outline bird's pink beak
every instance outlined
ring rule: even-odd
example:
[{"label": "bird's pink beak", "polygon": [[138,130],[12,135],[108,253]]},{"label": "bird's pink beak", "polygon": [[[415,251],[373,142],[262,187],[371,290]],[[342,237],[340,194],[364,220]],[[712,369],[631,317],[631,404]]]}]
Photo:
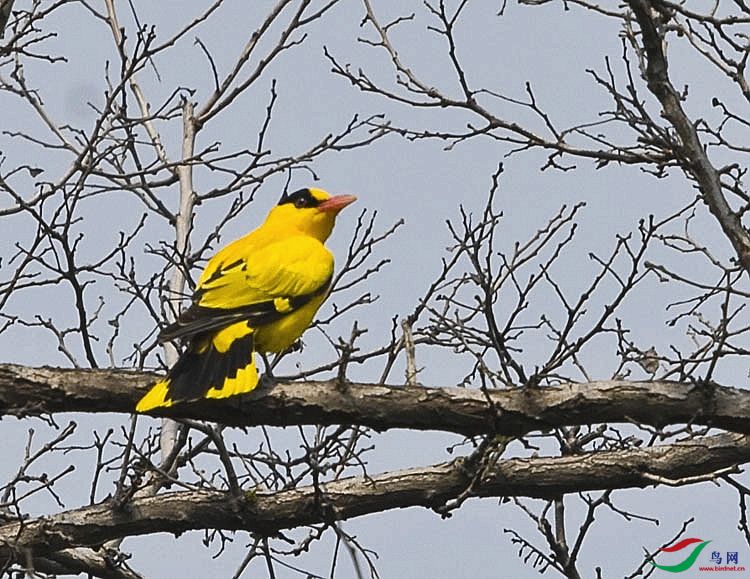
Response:
[{"label": "bird's pink beak", "polygon": [[339,196],[334,196],[318,204],[317,209],[324,212],[337,212],[357,200],[357,197],[353,195],[337,195]]}]

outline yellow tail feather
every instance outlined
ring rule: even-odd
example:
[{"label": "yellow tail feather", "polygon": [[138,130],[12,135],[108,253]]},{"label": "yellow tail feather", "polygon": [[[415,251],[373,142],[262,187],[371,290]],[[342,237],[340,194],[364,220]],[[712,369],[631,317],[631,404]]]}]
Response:
[{"label": "yellow tail feather", "polygon": [[[201,396],[208,399],[219,399],[250,392],[258,385],[259,379],[255,363],[253,359],[243,368],[238,369],[236,375],[231,378],[225,378],[221,388],[211,387]],[[170,379],[166,379],[155,384],[141,399],[136,406],[136,412],[143,413],[161,407],[170,407],[176,402],[171,398],[174,393],[170,392]],[[178,396],[178,401],[185,401]]]},{"label": "yellow tail feather", "polygon": [[258,374],[254,359],[254,331],[245,320],[226,327],[191,344],[163,380],[154,384],[136,406],[136,412],[147,412],[156,408],[169,407],[178,403],[193,401],[203,398],[212,399],[220,399],[252,391],[259,382]]},{"label": "yellow tail feather", "polygon": [[168,396],[169,394],[169,379],[157,383],[151,388],[147,394],[143,396],[136,406],[135,411],[141,413],[160,407],[168,407],[172,406],[173,402]]},{"label": "yellow tail feather", "polygon": [[255,389],[258,383],[258,374],[254,359],[251,358],[250,363],[237,371],[236,376],[232,378],[226,378],[220,388],[210,388],[203,396],[208,399],[217,399],[224,398],[239,394],[247,393]]}]

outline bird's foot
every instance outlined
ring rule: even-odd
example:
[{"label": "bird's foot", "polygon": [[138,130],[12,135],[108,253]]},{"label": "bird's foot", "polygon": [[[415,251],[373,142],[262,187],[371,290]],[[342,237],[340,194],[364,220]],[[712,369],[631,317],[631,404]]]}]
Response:
[{"label": "bird's foot", "polygon": [[258,387],[262,389],[269,389],[273,387],[277,384],[278,380],[274,377],[272,373],[268,372],[264,372],[259,378]]}]

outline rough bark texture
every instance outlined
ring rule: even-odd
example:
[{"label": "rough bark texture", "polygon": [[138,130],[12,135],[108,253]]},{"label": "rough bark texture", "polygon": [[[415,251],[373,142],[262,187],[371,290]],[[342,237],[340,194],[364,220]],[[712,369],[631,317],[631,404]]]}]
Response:
[{"label": "rough bark texture", "polygon": [[37,557],[33,558],[34,570],[52,575],[86,574],[103,579],[142,579],[141,575],[129,569],[118,565],[101,554],[88,548],[79,548],[75,549],[66,549],[49,554],[49,558]]},{"label": "rough bark texture", "polygon": [[[278,383],[273,387],[247,396],[179,405],[153,414],[162,416],[211,420],[233,426],[319,424],[358,424],[381,430],[396,428],[445,431],[468,435],[491,433],[515,436],[556,426],[631,421],[654,426],[690,422],[750,434],[750,391],[709,384],[687,384],[655,381],[649,382],[606,381],[548,387],[484,392],[466,388],[436,388],[384,386],[367,384],[339,384],[335,381],[319,382]],[[137,400],[158,375],[116,370],[77,370],[0,365],[0,415],[27,416],[61,412],[131,412]]]},{"label": "rough bark texture", "polygon": [[[198,529],[246,530],[267,535],[283,529],[333,520],[341,520],[391,509],[418,506],[435,508],[462,494],[473,480],[463,460],[389,473],[374,477],[353,477],[321,485],[319,493],[313,486],[275,493],[250,491],[238,497],[222,492],[195,491],[174,492],[134,500],[117,512],[107,503],[80,508],[52,516],[3,525],[0,530],[0,554],[7,557],[9,548],[30,548],[36,557],[60,549],[85,545],[92,546],[120,537],[163,532],[177,533]],[[675,479],[713,472],[750,460],[750,437],[737,434],[722,434],[675,444],[649,448],[552,458],[524,458],[501,460],[485,469],[474,481],[472,496],[489,497],[513,496],[554,497],[562,493],[653,485],[656,477]]]}]

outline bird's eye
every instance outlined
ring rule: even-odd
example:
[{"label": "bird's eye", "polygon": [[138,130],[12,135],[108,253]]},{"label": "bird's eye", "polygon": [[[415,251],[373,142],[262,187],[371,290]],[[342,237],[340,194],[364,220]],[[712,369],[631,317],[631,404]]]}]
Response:
[{"label": "bird's eye", "polygon": [[299,197],[301,198],[296,199],[294,203],[295,207],[298,208],[302,208],[307,206],[307,199],[303,197]]}]

